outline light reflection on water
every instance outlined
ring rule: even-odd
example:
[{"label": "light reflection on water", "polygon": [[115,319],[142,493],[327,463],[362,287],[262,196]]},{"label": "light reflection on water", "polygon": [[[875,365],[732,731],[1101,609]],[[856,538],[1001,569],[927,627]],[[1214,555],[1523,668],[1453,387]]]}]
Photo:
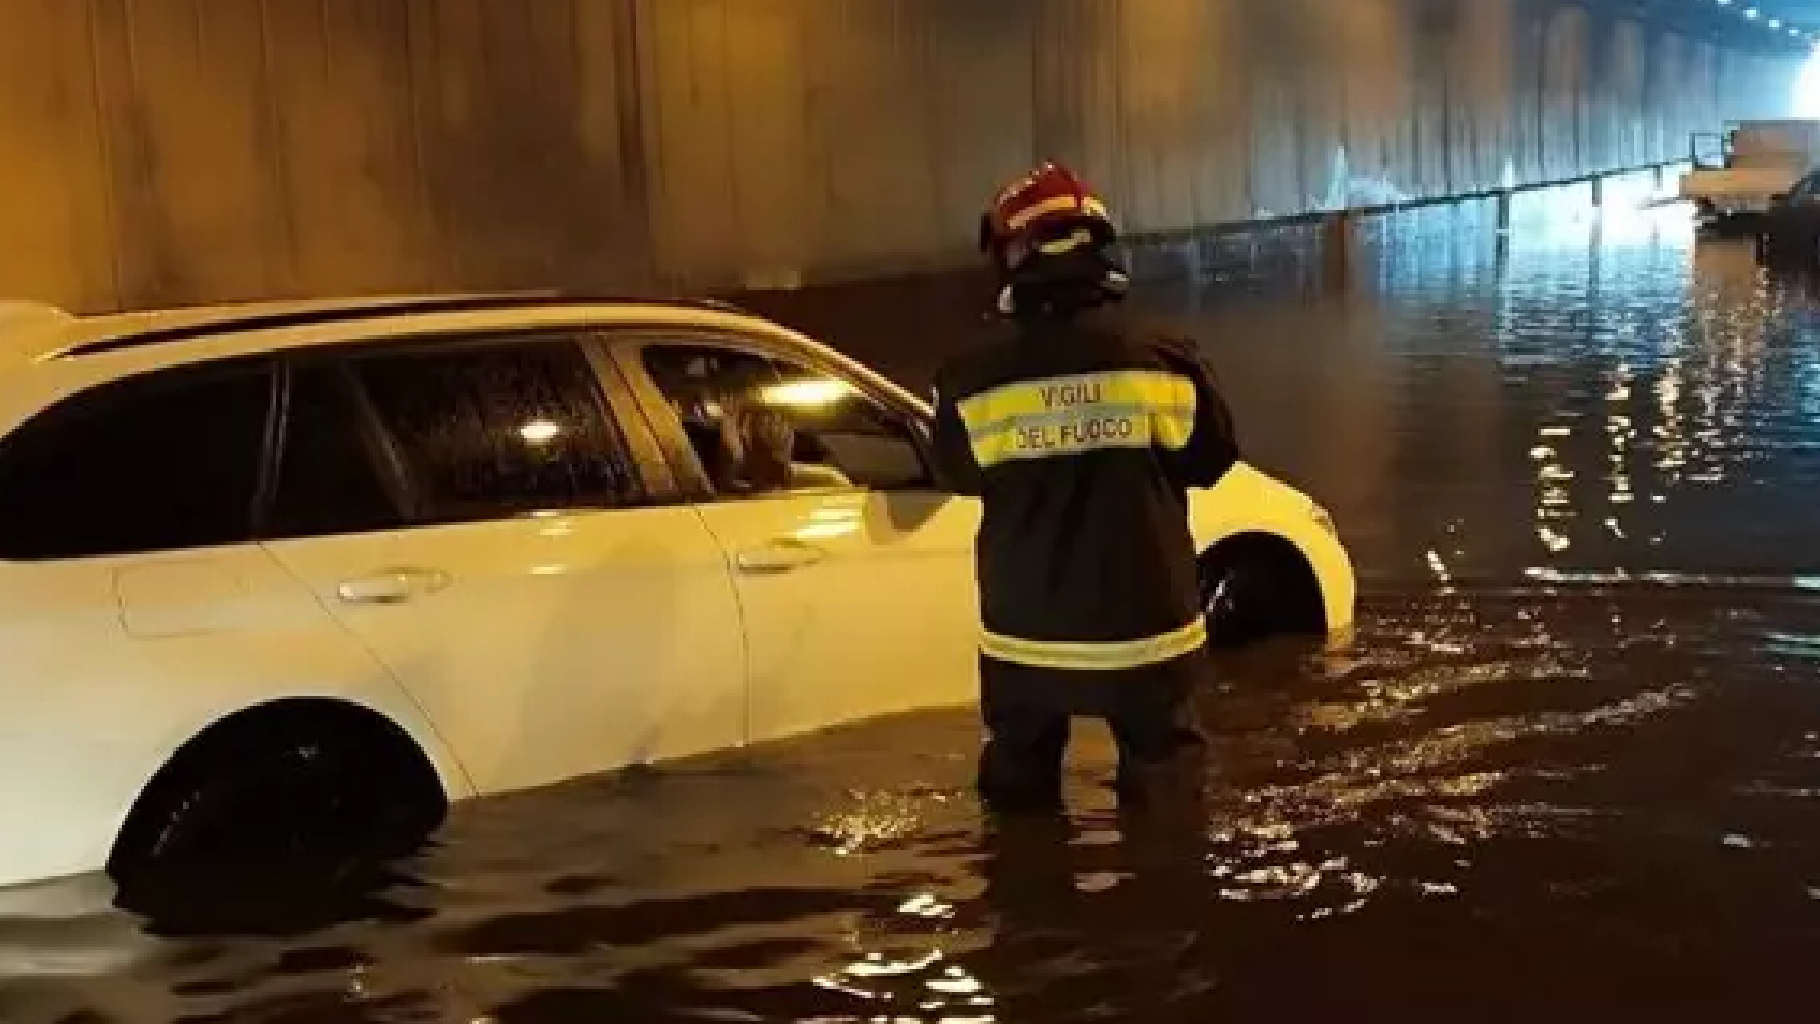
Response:
[{"label": "light reflection on water", "polygon": [[[1366,583],[1357,638],[1339,651],[1284,644],[1231,657],[1202,703],[1217,764],[1205,821],[1138,826],[1119,818],[1101,786],[1112,752],[1094,731],[1071,780],[1072,822],[988,828],[967,792],[978,727],[965,715],[924,715],[871,724],[678,773],[582,783],[465,808],[430,854],[344,922],[286,935],[153,940],[120,915],[0,923],[0,1018],[9,1021],[999,1021],[1278,1019],[1449,1019],[1806,1017],[1806,966],[1820,946],[1820,700],[1812,676],[1820,639],[1812,496],[1820,479],[1820,338],[1805,288],[1763,280],[1739,246],[1694,244],[1684,214],[1673,209],[1590,218],[1519,209],[1503,243],[1484,204],[1366,228],[1360,289],[1282,294],[1241,273],[1156,302],[1195,324],[1232,392],[1250,457],[1319,494],[1345,531]],[[860,322],[834,298],[799,297],[790,319]]]}]

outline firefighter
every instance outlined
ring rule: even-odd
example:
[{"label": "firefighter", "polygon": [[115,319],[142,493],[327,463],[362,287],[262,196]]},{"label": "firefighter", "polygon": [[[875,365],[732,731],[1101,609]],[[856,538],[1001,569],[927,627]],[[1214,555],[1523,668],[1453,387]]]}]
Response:
[{"label": "firefighter", "polygon": [[976,785],[990,811],[1049,811],[1061,808],[1061,770],[1072,716],[1107,719],[1120,752],[1115,787],[1122,807],[1144,807],[1165,791],[1187,786],[1199,794],[1201,739],[1189,709],[1190,691],[1204,673],[1206,631],[1195,546],[1186,519],[1186,490],[1215,485],[1239,458],[1227,407],[1191,341],[1136,328],[1115,313],[1129,282],[1114,253],[1118,233],[1103,201],[1068,169],[1051,161],[1002,189],[981,219],[980,244],[998,274],[997,313],[1010,324],[1005,337],[951,360],[937,373],[935,443],[939,473],[947,489],[983,499],[975,558],[983,629],[980,643],[981,707],[987,733]]}]

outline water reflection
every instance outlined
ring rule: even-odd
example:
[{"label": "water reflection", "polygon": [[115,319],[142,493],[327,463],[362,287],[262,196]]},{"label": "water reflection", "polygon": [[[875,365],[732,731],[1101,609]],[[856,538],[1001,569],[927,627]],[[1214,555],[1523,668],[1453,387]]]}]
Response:
[{"label": "water reflection", "polygon": [[[314,917],[210,929],[132,919],[94,900],[0,913],[0,1018],[9,1021],[998,1021],[1285,1019],[1805,1019],[1807,963],[1820,944],[1820,700],[1811,683],[1820,648],[1820,570],[1806,554],[1820,464],[1820,338],[1807,285],[1764,278],[1740,246],[1695,245],[1684,213],[1619,204],[1600,216],[1569,195],[1501,215],[1494,204],[1425,212],[1362,229],[1357,289],[1293,291],[1263,271],[1209,274],[1192,289],[1146,297],[1196,326],[1231,391],[1252,458],[1317,492],[1342,527],[1367,583],[1356,639],[1338,650],[1282,645],[1234,655],[1202,698],[1216,765],[1206,813],[1196,820],[1123,821],[1100,786],[1113,752],[1096,732],[1070,780],[1071,821],[995,827],[980,820],[967,790],[978,728],[967,714],[914,715],[670,771],[594,780],[463,808],[432,851]],[[780,313],[925,383],[930,356],[968,339],[971,294],[893,296],[875,289],[777,300]]]}]

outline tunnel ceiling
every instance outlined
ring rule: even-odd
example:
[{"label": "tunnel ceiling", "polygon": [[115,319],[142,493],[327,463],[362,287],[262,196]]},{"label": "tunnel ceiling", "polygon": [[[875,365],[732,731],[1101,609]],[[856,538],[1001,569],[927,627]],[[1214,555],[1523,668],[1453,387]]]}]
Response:
[{"label": "tunnel ceiling", "polygon": [[1799,53],[1820,44],[1820,0],[1603,0],[1608,3],[1632,7],[1666,24],[1677,25],[1727,45],[1749,49]]},{"label": "tunnel ceiling", "polygon": [[1737,18],[1742,28],[1753,22],[1768,30],[1774,30],[1800,36],[1808,41],[1820,41],[1820,0],[1681,0],[1685,3],[1710,6],[1724,15]]}]

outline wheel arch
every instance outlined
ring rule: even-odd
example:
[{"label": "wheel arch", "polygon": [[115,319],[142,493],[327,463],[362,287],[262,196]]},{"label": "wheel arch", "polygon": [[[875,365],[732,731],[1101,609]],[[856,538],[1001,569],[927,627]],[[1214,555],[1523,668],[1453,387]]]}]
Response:
[{"label": "wheel arch", "polygon": [[1330,639],[1345,635],[1353,628],[1358,585],[1352,560],[1327,512],[1308,495],[1246,463],[1239,462],[1212,488],[1189,492],[1189,520],[1197,551],[1204,561],[1209,552],[1234,550],[1223,545],[1239,545],[1241,550],[1261,544],[1281,557],[1292,550],[1300,561],[1291,563],[1310,573],[1321,600],[1323,621]]},{"label": "wheel arch", "polygon": [[1250,528],[1237,531],[1215,539],[1203,546],[1197,556],[1197,564],[1205,586],[1208,567],[1223,562],[1260,562],[1293,578],[1303,598],[1298,604],[1298,610],[1307,620],[1289,624],[1295,629],[1322,632],[1330,631],[1329,596],[1313,557],[1291,537],[1283,533],[1261,528]]},{"label": "wheel arch", "polygon": [[446,806],[464,794],[465,781],[456,767],[437,756],[436,747],[413,734],[411,730],[378,708],[339,696],[282,696],[251,704],[211,718],[174,743],[168,744],[161,758],[142,775],[143,779],[122,811],[108,850],[106,867],[112,871],[121,852],[135,838],[162,789],[173,784],[188,772],[232,743],[256,731],[280,735],[292,730],[327,729],[342,735],[359,733],[365,742],[377,743],[404,766],[421,773],[420,779]]}]

